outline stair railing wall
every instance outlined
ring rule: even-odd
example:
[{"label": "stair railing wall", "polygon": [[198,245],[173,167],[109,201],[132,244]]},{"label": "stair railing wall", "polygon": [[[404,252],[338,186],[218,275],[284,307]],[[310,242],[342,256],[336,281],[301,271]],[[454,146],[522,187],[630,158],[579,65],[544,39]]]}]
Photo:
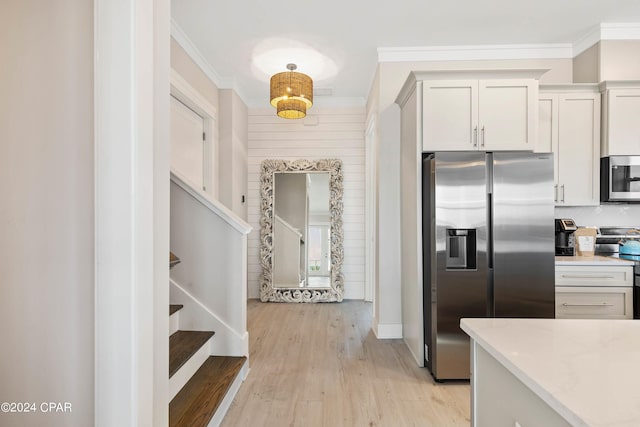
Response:
[{"label": "stair railing wall", "polygon": [[218,201],[212,199],[206,194],[192,187],[183,178],[171,172],[170,199],[170,250],[183,261],[170,271],[171,281],[170,294],[171,302],[193,307],[189,316],[180,315],[181,328],[195,330],[209,328],[216,331],[216,354],[248,357],[248,337],[246,321],[247,289],[247,236],[251,230],[250,226]]}]

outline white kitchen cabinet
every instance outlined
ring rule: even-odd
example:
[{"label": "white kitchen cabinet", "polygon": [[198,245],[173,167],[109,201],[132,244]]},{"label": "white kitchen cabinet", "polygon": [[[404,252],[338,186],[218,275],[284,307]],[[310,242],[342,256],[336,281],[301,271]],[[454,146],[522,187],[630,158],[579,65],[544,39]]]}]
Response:
[{"label": "white kitchen cabinet", "polygon": [[605,81],[601,85],[603,105],[602,124],[602,145],[601,156],[626,155],[640,155],[640,81],[627,81],[621,82]]},{"label": "white kitchen cabinet", "polygon": [[613,265],[574,265],[556,265],[555,269],[556,301],[556,318],[609,319],[633,319],[633,267],[628,265],[617,266]]},{"label": "white kitchen cabinet", "polygon": [[600,115],[600,94],[597,84],[582,84],[580,85],[563,85],[541,86],[539,98],[539,137],[534,150],[540,152],[553,152],[555,157],[554,179],[555,189],[555,201],[557,206],[596,206],[600,204],[599,193]]},{"label": "white kitchen cabinet", "polygon": [[434,80],[423,80],[423,152],[442,151],[467,151],[471,150],[490,151],[512,150],[533,151],[534,143],[537,139],[537,110],[536,105],[538,80],[532,79]]},{"label": "white kitchen cabinet", "polygon": [[553,407],[543,400],[538,394],[525,384],[496,358],[479,344],[476,340],[472,338],[471,349],[472,364],[471,387],[472,398],[471,403],[472,408],[471,427],[478,427],[498,426],[505,427],[526,427],[533,426],[556,427],[568,427],[572,425],[557,412],[557,408]]}]

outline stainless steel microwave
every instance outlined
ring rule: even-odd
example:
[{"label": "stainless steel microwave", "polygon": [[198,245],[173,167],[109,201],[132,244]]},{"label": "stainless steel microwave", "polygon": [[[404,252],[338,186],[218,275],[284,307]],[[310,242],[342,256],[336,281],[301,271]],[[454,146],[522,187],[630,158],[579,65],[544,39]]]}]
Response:
[{"label": "stainless steel microwave", "polygon": [[640,203],[640,156],[610,156],[601,158],[601,202],[607,202]]}]

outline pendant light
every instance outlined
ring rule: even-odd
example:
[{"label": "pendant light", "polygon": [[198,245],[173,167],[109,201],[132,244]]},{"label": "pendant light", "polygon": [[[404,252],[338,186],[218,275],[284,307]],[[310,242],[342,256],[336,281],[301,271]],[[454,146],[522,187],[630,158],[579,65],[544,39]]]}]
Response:
[{"label": "pendant light", "polygon": [[296,64],[289,63],[286,68],[290,71],[278,73],[272,76],[270,82],[270,99],[271,105],[277,109],[277,116],[288,119],[297,119],[305,117],[307,109],[311,107],[313,103],[313,82],[311,78],[303,73],[295,72],[297,68]]}]

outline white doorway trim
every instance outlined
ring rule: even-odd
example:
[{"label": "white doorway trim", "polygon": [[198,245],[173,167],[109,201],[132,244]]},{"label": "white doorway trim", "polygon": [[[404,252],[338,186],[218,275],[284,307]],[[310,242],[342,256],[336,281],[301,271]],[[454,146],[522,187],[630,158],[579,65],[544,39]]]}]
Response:
[{"label": "white doorway trim", "polygon": [[204,155],[205,159],[204,172],[205,192],[214,199],[218,200],[219,192],[219,184],[216,178],[218,175],[218,165],[219,153],[217,127],[217,109],[182,77],[177,71],[171,68],[170,79],[170,94],[203,118],[206,137],[204,147]]},{"label": "white doorway trim", "polygon": [[365,301],[373,302],[374,296],[374,288],[376,281],[376,274],[377,270],[376,261],[376,225],[377,169],[377,156],[375,126],[376,124],[375,117],[369,121],[365,135]]},{"label": "white doorway trim", "polygon": [[169,286],[168,263],[169,241],[169,82],[170,0],[94,0],[94,81],[95,207],[95,394],[94,402],[95,425],[99,427],[168,425],[168,323]]}]

